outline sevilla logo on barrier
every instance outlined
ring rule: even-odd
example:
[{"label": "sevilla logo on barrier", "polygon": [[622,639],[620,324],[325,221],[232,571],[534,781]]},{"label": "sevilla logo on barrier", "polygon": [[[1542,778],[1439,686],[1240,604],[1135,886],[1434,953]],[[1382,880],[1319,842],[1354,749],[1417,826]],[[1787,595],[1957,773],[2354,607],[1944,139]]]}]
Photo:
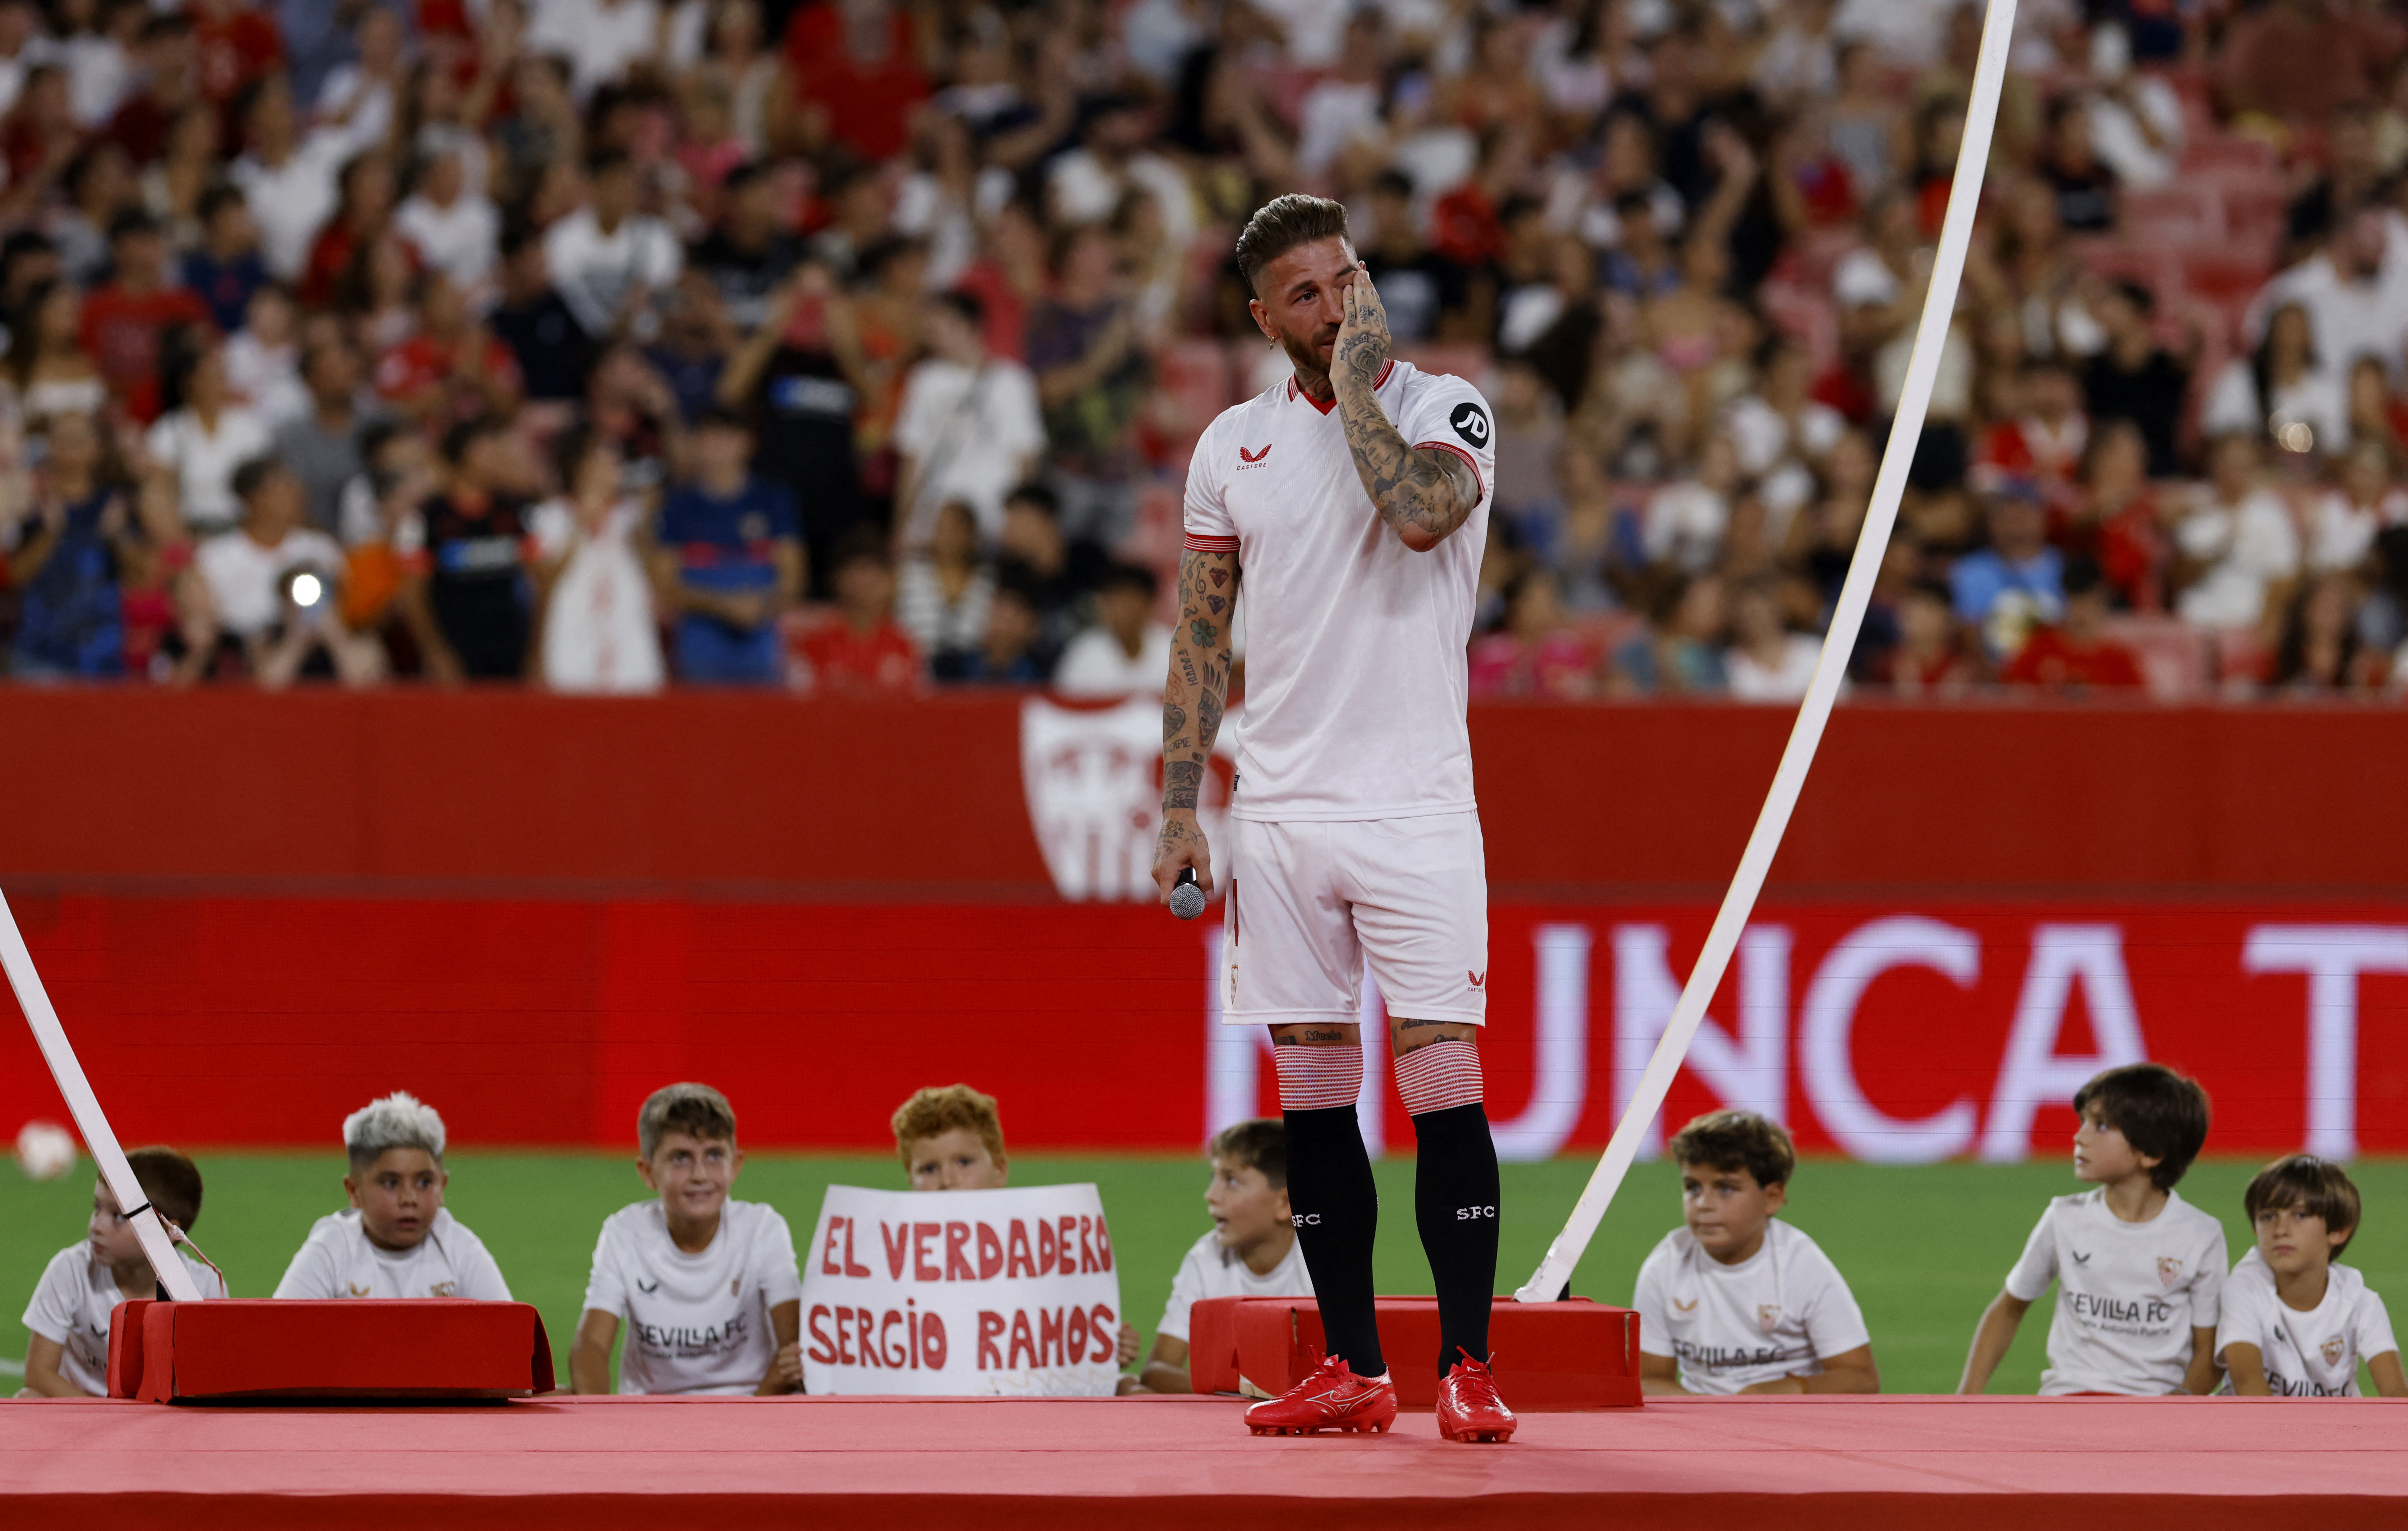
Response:
[{"label": "sevilla logo on barrier", "polygon": [[[1021,733],[1024,784],[1031,823],[1058,894],[1073,902],[1151,902],[1157,896],[1151,874],[1162,788],[1161,703],[1141,695],[1106,708],[1077,708],[1033,696],[1024,704]],[[1222,768],[1207,774],[1199,800],[1199,821],[1222,869],[1227,868],[1227,780]],[[1215,750],[1215,765],[1234,757],[1233,724],[1224,726]]]},{"label": "sevilla logo on barrier", "polygon": [[944,1194],[883,1192],[830,1186],[803,1269],[805,1391],[812,1395],[859,1395],[1111,1396],[1115,1388],[1120,1298],[1116,1264],[1097,1191],[1092,1183],[1051,1187]]}]

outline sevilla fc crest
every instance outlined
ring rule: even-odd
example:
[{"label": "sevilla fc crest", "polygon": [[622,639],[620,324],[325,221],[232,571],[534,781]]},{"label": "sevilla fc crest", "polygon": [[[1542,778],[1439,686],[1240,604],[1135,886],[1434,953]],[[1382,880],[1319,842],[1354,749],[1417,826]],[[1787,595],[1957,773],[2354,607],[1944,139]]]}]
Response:
[{"label": "sevilla fc crest", "polygon": [[2157,1266],[2161,1285],[2170,1288],[2180,1280],[2184,1266],[2184,1261],[2169,1257],[2157,1257]]},{"label": "sevilla fc crest", "polygon": [[1770,1335],[1778,1327],[1783,1310],[1779,1305],[1759,1305],[1757,1309],[1759,1325],[1765,1334]]},{"label": "sevilla fc crest", "polygon": [[2344,1339],[2338,1335],[2325,1340],[2320,1347],[2320,1352],[2327,1366],[2338,1366],[2342,1361],[2345,1349]]}]

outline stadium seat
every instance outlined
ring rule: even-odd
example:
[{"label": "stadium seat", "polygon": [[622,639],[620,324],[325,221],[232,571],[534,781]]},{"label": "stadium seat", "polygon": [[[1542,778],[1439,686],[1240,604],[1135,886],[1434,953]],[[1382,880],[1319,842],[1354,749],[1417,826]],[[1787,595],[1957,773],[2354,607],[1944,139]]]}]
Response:
[{"label": "stadium seat", "polygon": [[2136,651],[2151,699],[2170,703],[2196,701],[2206,694],[2209,678],[2209,638],[2206,633],[2169,615],[2130,613],[2109,619],[2106,636]]},{"label": "stadium seat", "polygon": [[2159,189],[2128,191],[2122,199],[2123,231],[2127,237],[2153,248],[2214,245],[2223,239],[2226,230],[2224,209],[2214,185],[2185,179]]},{"label": "stadium seat", "polygon": [[2181,262],[2183,290],[2214,305],[2247,305],[2263,288],[2273,273],[2271,262],[2265,255],[2231,250],[2204,250],[2186,253]]},{"label": "stadium seat", "polygon": [[2233,168],[2279,176],[2282,157],[2273,147],[2258,139],[2220,133],[2194,138],[2184,153],[2181,169],[2185,176]]}]

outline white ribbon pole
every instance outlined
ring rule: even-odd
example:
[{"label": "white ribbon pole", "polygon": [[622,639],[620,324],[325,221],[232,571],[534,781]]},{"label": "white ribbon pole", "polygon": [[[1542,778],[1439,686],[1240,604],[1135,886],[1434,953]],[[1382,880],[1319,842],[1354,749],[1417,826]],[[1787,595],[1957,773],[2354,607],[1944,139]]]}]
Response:
[{"label": "white ribbon pole", "polygon": [[1864,524],[1813,679],[1766,800],[1704,946],[1646,1071],[1585,1189],[1532,1279],[1514,1294],[1520,1302],[1552,1302],[1560,1295],[1635,1158],[1641,1138],[1661,1106],[1746,925],[1803,786],[1856,645],[1903,494],[1946,343],[1977,211],[2012,41],[2016,0],[1990,0],[1949,204],[1907,375]]},{"label": "white ribbon pole", "polygon": [[79,1133],[121,1209],[136,1209],[131,1220],[156,1279],[171,1299],[198,1302],[202,1295],[158,1215],[151,1209],[84,1074],[33,963],[32,957],[4,896],[0,894],[0,962]]}]

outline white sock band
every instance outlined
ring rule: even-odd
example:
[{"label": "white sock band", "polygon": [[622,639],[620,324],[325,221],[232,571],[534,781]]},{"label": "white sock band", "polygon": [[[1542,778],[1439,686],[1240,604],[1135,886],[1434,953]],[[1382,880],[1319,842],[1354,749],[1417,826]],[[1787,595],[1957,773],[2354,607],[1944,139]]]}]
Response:
[{"label": "white sock band", "polygon": [[1353,1108],[1357,1102],[1364,1077],[1363,1052],[1358,1045],[1309,1045],[1281,1044],[1272,1049],[1279,1085],[1280,1101],[1283,1111]]},{"label": "white sock band", "polygon": [[1398,1088],[1409,1114],[1414,1116],[1483,1102],[1484,1092],[1479,1052],[1472,1041],[1442,1040],[1414,1050],[1397,1059],[1392,1068]]}]

